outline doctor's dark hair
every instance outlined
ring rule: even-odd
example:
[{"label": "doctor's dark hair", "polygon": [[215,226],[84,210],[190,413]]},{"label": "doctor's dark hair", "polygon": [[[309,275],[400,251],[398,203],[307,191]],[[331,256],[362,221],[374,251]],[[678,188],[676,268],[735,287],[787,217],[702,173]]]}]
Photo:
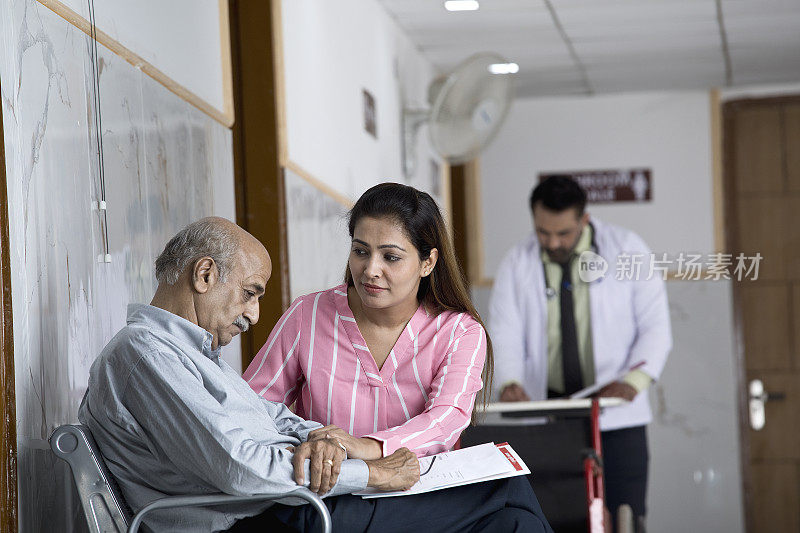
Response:
[{"label": "doctor's dark hair", "polygon": [[578,217],[584,214],[587,201],[587,195],[583,188],[574,180],[570,177],[565,175],[551,175],[534,188],[530,197],[529,205],[532,212],[537,203],[541,203],[542,206],[553,211],[560,212],[570,208],[576,208]]},{"label": "doctor's dark hair", "polygon": [[[434,248],[438,249],[438,260],[430,275],[421,278],[416,299],[434,316],[446,310],[466,313],[479,322],[486,332],[486,327],[470,299],[464,275],[458,263],[446,224],[434,199],[427,193],[406,185],[395,183],[383,183],[370,188],[357,201],[349,213],[348,230],[352,239],[357,222],[366,217],[380,219],[388,218],[400,225],[409,240],[417,250],[421,261],[427,259]],[[482,377],[484,385],[480,397],[484,406],[490,397],[493,372],[493,354],[491,340],[486,333],[487,351]],[[347,266],[344,281],[349,287],[354,285],[352,276]],[[476,416],[473,411],[473,423]]]}]

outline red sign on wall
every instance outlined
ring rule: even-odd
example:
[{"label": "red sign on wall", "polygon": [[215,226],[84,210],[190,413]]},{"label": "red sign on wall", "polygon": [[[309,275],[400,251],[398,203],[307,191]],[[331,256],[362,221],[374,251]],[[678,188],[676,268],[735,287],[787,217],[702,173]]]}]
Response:
[{"label": "red sign on wall", "polygon": [[644,202],[650,202],[652,198],[652,172],[650,168],[632,168],[630,169],[573,171],[565,172],[548,172],[539,174],[539,182],[553,176],[565,176],[576,180],[586,192],[589,203]]}]

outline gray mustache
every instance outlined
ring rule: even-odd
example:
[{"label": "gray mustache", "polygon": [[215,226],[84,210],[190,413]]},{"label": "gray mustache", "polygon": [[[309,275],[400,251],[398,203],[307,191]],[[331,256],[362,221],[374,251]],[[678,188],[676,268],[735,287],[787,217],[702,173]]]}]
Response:
[{"label": "gray mustache", "polygon": [[249,328],[250,327],[250,323],[249,319],[248,319],[242,315],[241,315],[235,319],[234,324],[235,325],[240,328],[242,332],[246,332]]}]

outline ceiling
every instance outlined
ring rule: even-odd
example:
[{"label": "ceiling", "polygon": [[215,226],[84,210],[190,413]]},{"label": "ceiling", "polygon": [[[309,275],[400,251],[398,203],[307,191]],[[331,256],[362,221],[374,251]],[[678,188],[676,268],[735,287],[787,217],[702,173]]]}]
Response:
[{"label": "ceiling", "polygon": [[444,73],[475,52],[494,51],[520,66],[516,77],[517,96],[593,94],[629,91],[698,89],[800,81],[800,0],[481,0],[478,11],[447,12],[443,0],[379,0],[421,51],[440,70]]}]

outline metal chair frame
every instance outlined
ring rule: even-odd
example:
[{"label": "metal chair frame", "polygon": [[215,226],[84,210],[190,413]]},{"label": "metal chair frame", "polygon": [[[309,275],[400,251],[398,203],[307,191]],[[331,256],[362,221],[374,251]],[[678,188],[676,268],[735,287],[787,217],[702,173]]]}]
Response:
[{"label": "metal chair frame", "polygon": [[62,425],[55,430],[50,439],[51,448],[55,455],[67,462],[70,466],[87,522],[92,533],[137,533],[145,516],[154,510],[276,500],[288,497],[296,497],[308,501],[321,516],[324,533],[331,533],[332,526],[330,513],[318,495],[303,487],[288,493],[238,496],[221,493],[201,495],[186,495],[170,496],[154,500],[134,514],[129,509],[113,477],[110,473],[88,428],[82,425]]}]

